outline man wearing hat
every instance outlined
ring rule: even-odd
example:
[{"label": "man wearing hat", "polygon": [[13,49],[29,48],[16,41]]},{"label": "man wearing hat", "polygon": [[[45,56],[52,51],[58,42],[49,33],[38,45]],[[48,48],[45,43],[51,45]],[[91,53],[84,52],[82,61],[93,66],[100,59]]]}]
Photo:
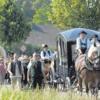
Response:
[{"label": "man wearing hat", "polygon": [[79,56],[81,54],[85,54],[88,49],[89,49],[90,45],[90,41],[87,37],[87,33],[85,31],[81,31],[78,38],[77,37],[76,44],[76,48],[78,52]]},{"label": "man wearing hat", "polygon": [[48,49],[48,45],[46,44],[42,44],[43,51],[42,49],[41,54],[41,59],[45,61],[50,60],[52,58],[52,54],[51,50]]},{"label": "man wearing hat", "polygon": [[47,79],[49,77],[49,73],[50,69],[51,69],[53,73],[53,80],[55,75],[54,74],[55,73],[54,70],[54,61],[55,57],[57,54],[57,52],[54,52],[54,53],[50,50],[48,49],[48,45],[47,44],[43,44],[42,46],[43,50],[41,52],[41,58],[43,62],[44,70],[44,71],[46,75],[45,75]]},{"label": "man wearing hat", "polygon": [[91,45],[98,46],[100,45],[100,43],[98,39],[98,35],[94,34],[96,35],[93,35],[91,41]]}]

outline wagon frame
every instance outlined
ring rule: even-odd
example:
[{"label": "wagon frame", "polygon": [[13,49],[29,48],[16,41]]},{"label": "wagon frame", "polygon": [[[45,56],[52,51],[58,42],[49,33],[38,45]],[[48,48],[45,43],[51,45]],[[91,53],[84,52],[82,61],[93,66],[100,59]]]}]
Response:
[{"label": "wagon frame", "polygon": [[76,40],[79,35],[79,34],[81,31],[85,31],[87,33],[87,37],[91,39],[91,38],[94,34],[98,35],[98,39],[100,40],[100,32],[98,31],[96,31],[84,28],[72,28],[74,29],[70,29],[66,31],[58,33],[57,40],[57,44],[58,56],[57,67],[58,65],[57,70],[58,75],[62,77],[64,79],[66,79],[66,77],[69,77],[69,70],[71,66],[74,66],[75,54],[76,49],[75,51]]}]

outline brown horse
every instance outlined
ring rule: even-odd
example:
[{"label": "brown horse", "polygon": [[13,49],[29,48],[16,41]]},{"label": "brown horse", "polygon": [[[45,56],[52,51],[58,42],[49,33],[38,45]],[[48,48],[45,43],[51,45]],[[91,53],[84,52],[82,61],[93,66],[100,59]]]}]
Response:
[{"label": "brown horse", "polygon": [[45,63],[43,60],[43,68],[42,69],[44,76],[45,81],[49,79],[50,79],[50,73],[52,77],[52,80],[54,80],[54,74],[55,76],[54,67],[54,61],[53,60],[49,61],[47,60]]},{"label": "brown horse", "polygon": [[[100,67],[100,46],[96,47],[92,46],[88,52],[88,54],[86,55],[81,55],[76,59],[75,66],[76,71],[78,79],[79,89],[82,93],[82,86],[83,82],[86,88],[86,93],[88,93],[90,89],[96,88],[95,89],[96,91],[94,92],[97,92],[98,87],[100,80],[100,70],[95,70],[94,66],[95,68],[95,65],[97,69],[98,68]],[[86,62],[86,56],[88,60],[91,64],[88,66],[88,64]]]}]

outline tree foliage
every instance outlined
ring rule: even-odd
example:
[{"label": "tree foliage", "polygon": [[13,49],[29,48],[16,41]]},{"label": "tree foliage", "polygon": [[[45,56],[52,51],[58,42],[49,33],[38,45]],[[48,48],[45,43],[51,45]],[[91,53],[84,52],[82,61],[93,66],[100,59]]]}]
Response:
[{"label": "tree foliage", "polygon": [[0,0],[0,11],[1,9],[1,8],[5,3],[6,0]]},{"label": "tree foliage", "polygon": [[49,22],[48,18],[48,14],[50,9],[50,4],[51,0],[34,0],[33,3],[34,14],[33,17],[33,23],[38,24],[44,24]]},{"label": "tree foliage", "polygon": [[0,27],[1,25],[0,30],[0,41],[4,46],[8,46],[6,45],[10,46],[14,43],[19,42],[23,39],[27,39],[26,38],[28,35],[31,29],[31,25],[26,21],[22,11],[21,12],[20,8],[17,7],[15,2],[13,1],[15,0],[7,0],[5,4],[3,6],[1,11],[0,12],[0,21],[1,19],[0,23]]},{"label": "tree foliage", "polygon": [[[42,15],[46,16],[44,18],[47,18],[48,21],[52,23],[61,28],[65,28],[82,27],[96,29],[98,29],[100,26],[100,0],[52,0],[47,4],[45,3],[45,5],[46,6],[42,6],[42,10],[41,11],[41,6],[38,10],[37,8],[37,12],[35,16],[36,16],[37,20],[34,21],[37,21],[41,19],[43,23],[43,19],[42,20],[40,16]],[[44,1],[44,2],[47,0],[43,0],[42,1]],[[39,0],[38,1],[42,2]]]},{"label": "tree foliage", "polygon": [[31,22],[32,22],[33,15],[34,15],[33,2],[35,0],[15,0],[16,4],[16,6],[22,10],[24,15],[26,19],[27,20]]},{"label": "tree foliage", "polygon": [[99,20],[100,14],[100,0],[52,0],[51,5],[51,10],[49,14],[49,20],[53,23],[60,27],[64,28],[68,27],[66,28],[77,27],[84,27],[88,28],[97,29],[100,27],[100,18]]},{"label": "tree foliage", "polygon": [[40,23],[38,24],[43,23],[44,23],[48,21],[47,17],[48,5],[50,2],[50,0],[15,0],[16,4],[19,8],[22,8],[20,9],[24,12],[23,13],[27,20],[31,21],[31,23],[32,21],[34,25],[35,24]]}]

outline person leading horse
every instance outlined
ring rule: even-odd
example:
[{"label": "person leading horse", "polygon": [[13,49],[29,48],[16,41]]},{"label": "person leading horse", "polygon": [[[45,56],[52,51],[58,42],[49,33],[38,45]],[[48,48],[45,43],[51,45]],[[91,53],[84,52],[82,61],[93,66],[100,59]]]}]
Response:
[{"label": "person leading horse", "polygon": [[50,51],[47,44],[43,44],[42,46],[42,50],[40,56],[41,54],[41,59],[43,62],[44,69],[43,67],[43,69],[45,74],[45,78],[48,79],[50,74],[50,70],[52,74],[52,80],[54,80],[55,73],[54,70],[54,58],[56,54],[56,52],[54,53],[52,53],[51,49]]}]

